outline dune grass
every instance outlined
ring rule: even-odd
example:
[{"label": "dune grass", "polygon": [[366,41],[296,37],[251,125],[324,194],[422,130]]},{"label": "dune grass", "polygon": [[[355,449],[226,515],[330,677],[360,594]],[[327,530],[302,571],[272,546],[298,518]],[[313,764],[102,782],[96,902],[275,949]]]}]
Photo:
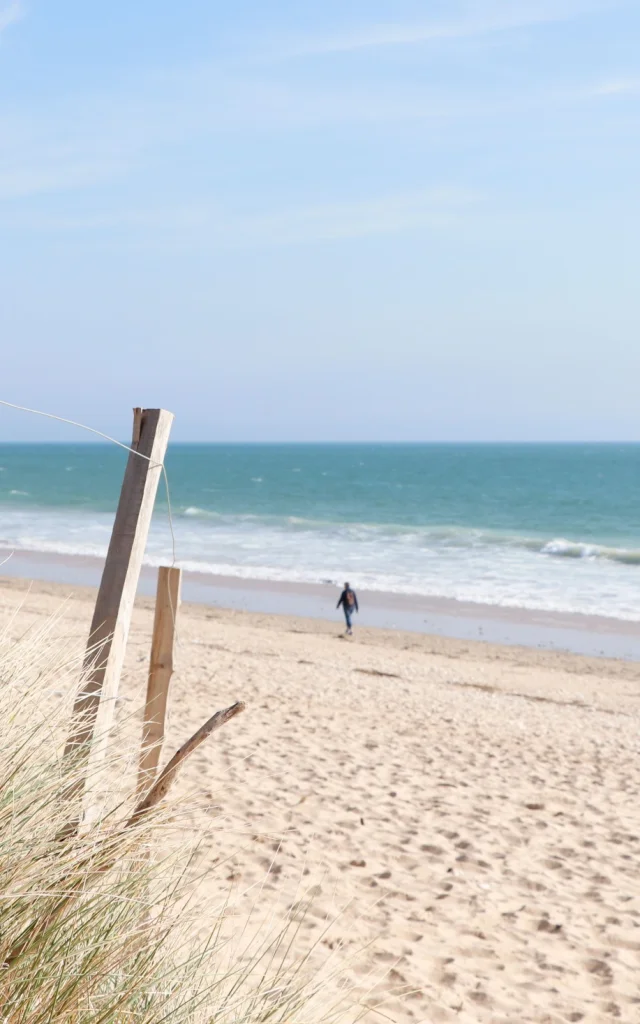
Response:
[{"label": "dune grass", "polygon": [[[76,642],[60,641],[50,623],[15,640],[13,625],[0,638],[0,1020],[12,1024],[148,1024],[255,1024],[260,1021],[313,1024],[322,1020],[344,1020],[344,1006],[326,1004],[323,979],[307,974],[308,962],[294,957],[296,922],[276,935],[257,935],[241,951],[223,930],[224,910],[205,921],[189,876],[189,847],[167,841],[180,830],[179,808],[162,804],[131,824],[131,807],[119,796],[106,819],[84,831],[69,830],[69,795],[79,780],[73,762],[62,757],[73,693],[78,686],[79,658]],[[115,756],[108,764],[108,774],[115,779],[130,771],[131,763]],[[190,936],[207,931],[206,941],[194,942]]]}]

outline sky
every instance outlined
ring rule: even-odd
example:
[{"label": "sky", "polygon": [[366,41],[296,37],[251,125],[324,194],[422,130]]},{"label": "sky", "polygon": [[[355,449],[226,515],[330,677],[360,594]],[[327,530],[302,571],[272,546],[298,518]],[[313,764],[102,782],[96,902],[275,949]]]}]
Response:
[{"label": "sky", "polygon": [[[0,0],[0,398],[72,418],[119,437],[129,436],[132,405],[162,406],[176,413],[174,439],[210,441],[281,440],[640,440],[640,189],[640,0],[234,0],[135,0]],[[84,440],[76,430],[0,407],[0,440]]]}]

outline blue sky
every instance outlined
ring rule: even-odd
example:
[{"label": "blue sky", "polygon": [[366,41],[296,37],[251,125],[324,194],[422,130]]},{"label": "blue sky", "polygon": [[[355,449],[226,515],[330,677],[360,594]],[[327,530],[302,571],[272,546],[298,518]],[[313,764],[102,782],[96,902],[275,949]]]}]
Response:
[{"label": "blue sky", "polygon": [[[0,397],[63,414],[126,437],[133,404],[162,405],[176,412],[175,437],[185,440],[640,439],[637,384],[640,379],[640,1],[592,0],[325,0],[321,2],[113,0],[0,0]],[[77,439],[75,432],[0,409],[0,439]]]}]

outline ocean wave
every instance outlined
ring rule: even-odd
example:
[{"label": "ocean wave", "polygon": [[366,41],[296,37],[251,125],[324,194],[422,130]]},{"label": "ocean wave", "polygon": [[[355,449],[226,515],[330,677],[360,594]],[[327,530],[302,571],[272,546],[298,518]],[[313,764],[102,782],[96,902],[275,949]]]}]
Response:
[{"label": "ocean wave", "polygon": [[640,565],[640,550],[622,548],[608,547],[586,542],[575,542],[561,538],[549,541],[537,549],[541,554],[561,558],[599,560],[613,561],[623,565],[635,566]]},{"label": "ocean wave", "polygon": [[[631,543],[617,546],[549,534],[545,537],[450,525],[427,526],[391,523],[337,522],[293,516],[231,515],[189,504],[174,515],[177,563],[193,573],[292,583],[320,583],[352,578],[360,589],[470,601],[501,606],[584,613],[637,621],[640,617],[640,578],[634,570],[640,563],[640,551]],[[85,510],[51,510],[11,507],[8,501],[0,516],[0,548],[62,556],[105,557],[113,515]],[[149,566],[169,564],[173,552],[166,515],[158,513],[153,522],[144,561]]]},{"label": "ocean wave", "polygon": [[179,511],[181,515],[187,517],[194,517],[206,519],[220,519],[220,514],[212,510],[203,509],[196,506],[189,506]]},{"label": "ocean wave", "polygon": [[50,540],[40,537],[24,536],[14,540],[0,537],[0,551],[15,551],[68,556],[73,558],[78,557],[105,558],[108,548],[108,544],[73,543],[57,540]]},{"label": "ocean wave", "polygon": [[195,506],[185,508],[180,514],[193,518],[216,521],[216,526],[258,529],[262,527],[287,533],[322,535],[357,540],[388,539],[400,544],[419,547],[423,550],[445,548],[450,549],[513,548],[553,558],[604,560],[630,566],[640,565],[640,549],[603,544],[593,541],[555,537],[534,537],[529,535],[488,529],[446,525],[424,525],[347,521],[309,518],[293,515],[284,516],[247,514],[225,514]]},{"label": "ocean wave", "polygon": [[[413,556],[431,559],[445,556],[465,557],[465,553],[485,554],[488,559],[519,551],[548,560],[612,563],[631,568],[640,567],[640,549],[632,545],[618,545],[581,537],[544,536],[476,527],[442,524],[385,523],[366,521],[346,521],[290,515],[224,513],[211,508],[189,505],[175,511],[176,529],[181,518],[191,521],[189,538],[182,538],[189,548],[194,544],[203,552],[236,544],[267,548],[273,546],[296,549],[298,560],[306,561],[305,553],[317,547],[329,550],[334,546],[366,551],[368,562],[376,551],[396,552],[403,563]],[[106,513],[35,509],[10,511],[7,501],[6,513],[0,514],[2,533],[18,540],[18,547],[27,547],[37,550],[54,550],[58,540],[66,544],[64,553],[73,553],[69,547],[70,533],[85,534],[79,553],[88,554],[86,540],[103,539],[114,518]],[[160,508],[153,520],[157,530],[167,528],[166,514]],[[15,489],[10,492],[13,497],[27,496],[26,492]],[[28,544],[21,543],[28,533]]]},{"label": "ocean wave", "polygon": [[[498,607],[596,615],[613,620],[640,621],[636,587],[617,587],[612,576],[606,579],[616,588],[610,597],[603,595],[603,579],[595,577],[579,581],[573,580],[564,572],[554,583],[544,577],[527,575],[522,565],[502,563],[495,577],[486,572],[487,568],[464,561],[458,564],[458,573],[452,572],[453,566],[444,567],[438,561],[431,576],[398,566],[348,565],[346,554],[337,565],[335,555],[320,568],[319,564],[276,564],[277,553],[266,565],[254,560],[241,564],[234,560],[197,556],[178,557],[177,565],[187,572],[202,578],[229,577],[247,581],[256,580],[276,583],[340,585],[346,570],[360,590],[409,596],[443,598]],[[24,538],[14,546],[0,540],[0,551],[25,550],[67,557],[104,558],[107,546],[43,541],[33,538]],[[170,550],[147,551],[143,563],[150,568],[168,564]]]}]

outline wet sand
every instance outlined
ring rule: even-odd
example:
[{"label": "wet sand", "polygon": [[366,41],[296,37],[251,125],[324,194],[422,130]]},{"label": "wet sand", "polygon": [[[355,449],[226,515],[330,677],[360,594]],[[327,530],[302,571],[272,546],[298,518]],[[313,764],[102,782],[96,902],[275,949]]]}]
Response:
[{"label": "wet sand", "polygon": [[[566,651],[583,655],[640,661],[640,623],[608,617],[487,605],[444,598],[359,590],[362,608],[361,623],[366,626],[414,632],[468,641],[479,640],[500,645],[526,646],[542,650]],[[186,600],[212,606],[258,613],[267,613],[330,620],[335,618],[335,606],[339,590],[333,583],[310,584],[216,576],[192,572],[183,572],[183,594]],[[98,586],[103,562],[96,558],[20,551],[13,553],[0,570],[7,577],[60,583],[75,586]],[[157,570],[144,566],[139,589],[142,595],[152,596],[155,592]]]}]

